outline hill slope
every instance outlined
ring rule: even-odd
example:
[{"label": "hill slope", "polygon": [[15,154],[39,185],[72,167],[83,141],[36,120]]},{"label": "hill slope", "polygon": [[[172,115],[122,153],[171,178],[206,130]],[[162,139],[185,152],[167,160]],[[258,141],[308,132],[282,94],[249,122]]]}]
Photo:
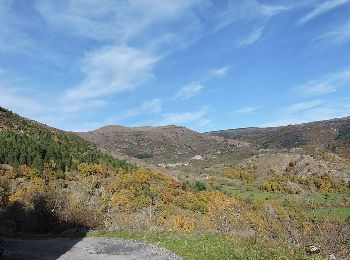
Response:
[{"label": "hill slope", "polygon": [[291,125],[279,127],[261,128],[248,128],[224,130],[209,132],[208,135],[243,140],[253,144],[259,148],[273,148],[286,149],[304,146],[310,146],[324,150],[330,151],[349,158],[350,154],[350,117],[307,123],[295,125]]},{"label": "hill slope", "polygon": [[45,164],[54,163],[58,170],[65,171],[76,169],[78,164],[83,163],[104,163],[114,167],[120,167],[128,169],[134,166],[124,161],[118,160],[107,154],[100,151],[84,140],[73,134],[62,131],[19,116],[3,108],[0,108],[0,163],[6,163],[14,166],[25,165],[32,166],[41,171]]},{"label": "hill slope", "polygon": [[138,158],[150,158],[152,162],[171,162],[186,161],[196,155],[201,155],[205,156],[219,152],[229,147],[243,146],[247,144],[227,138],[216,138],[208,135],[204,135],[186,128],[170,125],[171,126],[153,127],[141,127],[131,128],[119,126],[106,126],[91,132],[78,133],[79,136],[97,145],[102,148],[115,152],[121,153]]},{"label": "hill slope", "polygon": [[183,162],[190,159],[195,155],[199,154],[207,158],[220,158],[224,161],[232,161],[232,157],[237,157],[237,154],[247,153],[248,156],[257,152],[261,149],[265,149],[284,150],[294,148],[304,148],[312,151],[316,148],[320,150],[337,154],[345,158],[350,158],[350,117],[281,127],[263,128],[250,128],[223,130],[204,133],[199,133],[183,127],[172,126],[156,127],[143,127],[131,128],[119,126],[107,126],[93,131],[81,133],[76,133],[81,137],[103,148],[113,152],[120,153],[130,156],[143,159],[148,158],[149,162],[166,163]]}]

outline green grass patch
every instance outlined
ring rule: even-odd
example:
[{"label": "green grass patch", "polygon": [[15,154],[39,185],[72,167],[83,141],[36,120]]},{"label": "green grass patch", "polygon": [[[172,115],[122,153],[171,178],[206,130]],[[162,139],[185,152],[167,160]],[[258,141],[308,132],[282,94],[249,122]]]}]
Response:
[{"label": "green grass patch", "polygon": [[324,203],[328,202],[331,203],[346,202],[350,202],[350,192],[345,192],[341,193],[335,193],[323,194],[319,193],[312,195],[309,196],[309,199],[315,202]]},{"label": "green grass patch", "polygon": [[269,192],[258,190],[259,189],[246,190],[243,188],[236,186],[225,185],[221,185],[220,190],[225,193],[231,196],[235,196],[239,197],[243,199],[249,198],[261,200],[270,200],[268,199],[282,200],[289,199],[287,200],[306,201],[315,202],[323,204],[330,204],[330,205],[342,202],[350,202],[350,192],[335,193],[331,193],[327,194],[317,193],[310,195],[303,195],[280,193]]},{"label": "green grass patch", "polygon": [[290,197],[288,194],[276,193],[271,193],[258,190],[255,189],[251,190],[245,190],[239,187],[233,186],[223,185],[221,190],[225,193],[231,196],[236,196],[241,198],[244,199],[248,198],[260,200],[264,200],[275,199],[282,200],[286,199]]},{"label": "green grass patch", "polygon": [[129,239],[155,244],[168,249],[185,259],[191,260],[200,259],[202,260],[207,259],[240,259],[244,260],[253,259],[325,259],[320,256],[312,257],[308,256],[303,250],[288,247],[285,245],[262,242],[254,243],[232,236],[234,235],[219,233],[203,233],[205,234],[193,233],[182,234],[176,233],[149,233],[120,231],[116,232],[96,231],[92,231],[87,234],[87,236],[98,237],[103,237]]},{"label": "green grass patch", "polygon": [[319,218],[321,217],[329,219],[339,219],[344,220],[349,217],[350,217],[350,207],[334,207],[330,208],[321,208],[315,209],[315,213],[311,210],[306,211],[305,214],[306,216],[310,217],[314,217]]}]

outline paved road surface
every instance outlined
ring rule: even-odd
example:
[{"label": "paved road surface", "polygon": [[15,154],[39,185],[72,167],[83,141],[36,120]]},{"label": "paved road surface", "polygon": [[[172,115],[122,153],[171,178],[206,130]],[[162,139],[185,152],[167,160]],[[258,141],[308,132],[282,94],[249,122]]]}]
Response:
[{"label": "paved road surface", "polygon": [[4,256],[6,256],[10,259],[33,260],[31,259],[43,260],[60,259],[64,260],[73,259],[81,260],[104,259],[130,260],[149,259],[159,260],[164,259],[173,260],[177,260],[181,259],[174,254],[166,250],[156,246],[128,240],[101,238],[84,238],[80,239],[72,238],[50,238],[48,239],[5,239],[5,249]]}]

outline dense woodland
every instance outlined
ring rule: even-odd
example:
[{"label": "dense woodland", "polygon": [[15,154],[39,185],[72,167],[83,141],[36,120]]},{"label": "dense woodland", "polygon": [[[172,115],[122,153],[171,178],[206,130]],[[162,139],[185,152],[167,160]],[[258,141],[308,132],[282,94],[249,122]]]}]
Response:
[{"label": "dense woodland", "polygon": [[132,170],[135,166],[127,162],[116,159],[111,156],[96,149],[91,148],[88,144],[69,135],[53,133],[44,131],[29,135],[21,133],[17,133],[12,131],[2,131],[0,134],[0,163],[5,163],[15,166],[26,165],[34,167],[40,171],[42,171],[45,164],[55,161],[57,171],[65,171],[76,170],[78,165],[81,163],[88,163],[92,164],[97,163],[103,163],[116,168],[123,168],[127,170]]},{"label": "dense woodland", "polygon": [[135,166],[123,160],[118,160],[107,153],[99,150],[80,138],[72,134],[63,132],[55,129],[51,129],[45,126],[26,120],[11,112],[3,108],[0,108],[0,114],[2,121],[0,124],[0,129],[3,128],[6,130],[0,132],[0,163],[5,163],[17,167],[21,165],[26,165],[35,168],[41,172],[44,168],[45,164],[54,163],[57,170],[62,172],[76,170],[79,163],[104,164],[116,168],[122,168],[128,171],[134,170]]}]

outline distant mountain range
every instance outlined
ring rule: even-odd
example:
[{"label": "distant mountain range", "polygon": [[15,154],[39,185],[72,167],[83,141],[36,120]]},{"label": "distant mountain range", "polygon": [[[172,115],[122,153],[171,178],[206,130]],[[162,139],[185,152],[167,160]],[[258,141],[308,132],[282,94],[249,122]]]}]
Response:
[{"label": "distant mountain range", "polygon": [[150,161],[153,162],[177,162],[183,160],[188,160],[196,155],[201,155],[207,157],[229,156],[238,151],[255,151],[267,149],[283,150],[297,148],[302,148],[307,151],[316,149],[323,151],[331,152],[346,158],[350,158],[350,117],[342,118],[281,127],[259,128],[246,128],[215,131],[204,133],[199,133],[183,127],[174,126],[150,127],[137,127],[133,128],[120,126],[106,126],[93,131],[77,133],[82,138],[112,152]]}]

